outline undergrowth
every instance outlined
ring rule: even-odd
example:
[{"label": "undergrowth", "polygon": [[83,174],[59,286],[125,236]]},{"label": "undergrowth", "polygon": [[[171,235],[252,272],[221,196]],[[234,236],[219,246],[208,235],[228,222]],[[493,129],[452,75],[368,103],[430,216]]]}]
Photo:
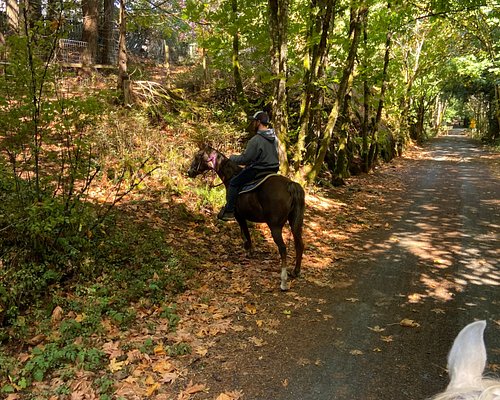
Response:
[{"label": "undergrowth", "polygon": [[[65,382],[84,370],[96,374],[93,384],[102,399],[111,398],[113,383],[108,359],[101,346],[110,331],[131,329],[141,321],[138,314],[153,311],[169,331],[175,330],[180,320],[176,312],[176,294],[183,292],[199,261],[165,244],[168,230],[156,226],[156,220],[172,212],[167,207],[159,212],[151,202],[181,196],[196,200],[191,204],[178,203],[176,209],[181,219],[198,220],[197,212],[207,207],[216,207],[223,202],[224,191],[193,183],[184,176],[195,144],[209,143],[226,152],[232,152],[234,144],[243,134],[224,124],[224,115],[203,115],[209,110],[189,106],[181,121],[178,113],[162,108],[163,115],[155,115],[154,126],[148,109],[119,107],[110,91],[80,93],[69,96],[62,96],[57,85],[72,77],[61,76],[40,58],[30,63],[25,50],[34,44],[29,36],[10,44],[17,60],[0,79],[0,139],[5,146],[0,153],[0,359],[0,394],[28,393],[37,382],[52,382],[52,388],[37,387],[37,393],[46,397],[71,394],[71,389]],[[169,356],[181,356],[192,352],[187,343],[157,343],[152,341],[133,346],[146,355],[161,344]]]}]

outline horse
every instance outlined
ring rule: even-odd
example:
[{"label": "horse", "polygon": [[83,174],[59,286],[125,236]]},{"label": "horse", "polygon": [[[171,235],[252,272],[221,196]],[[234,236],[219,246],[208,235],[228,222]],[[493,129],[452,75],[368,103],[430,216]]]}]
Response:
[{"label": "horse", "polygon": [[[288,222],[294,239],[295,257],[295,266],[290,275],[294,278],[300,275],[301,265],[304,248],[304,243],[302,237],[303,221],[305,206],[305,192],[301,185],[281,175],[273,174],[254,189],[238,195],[235,210],[235,218],[240,227],[244,243],[244,247],[248,254],[252,254],[252,244],[247,222],[266,223],[270,230],[274,241],[278,248],[281,262],[281,281],[280,288],[284,291],[288,290],[287,249],[283,239],[282,232],[284,225]],[[227,189],[231,178],[243,169],[220,152],[209,146],[206,146],[195,154],[188,171],[188,176],[193,178],[210,170],[215,171]]]},{"label": "horse", "polygon": [[432,400],[500,400],[500,380],[496,379],[488,379],[483,377],[483,373],[486,365],[487,356],[483,336],[486,325],[486,321],[482,320],[471,323],[464,327],[460,332],[455,339],[452,347],[448,356],[448,369],[450,377],[450,383],[444,392],[433,397]]}]

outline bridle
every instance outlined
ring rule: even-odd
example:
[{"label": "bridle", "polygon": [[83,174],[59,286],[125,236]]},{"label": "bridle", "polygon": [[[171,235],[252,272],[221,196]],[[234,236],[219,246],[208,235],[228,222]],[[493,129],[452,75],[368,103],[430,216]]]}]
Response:
[{"label": "bridle", "polygon": [[[217,152],[215,151],[213,151],[211,155],[207,160],[207,163],[211,163],[212,164],[212,168],[216,173],[217,171]],[[224,184],[224,181],[221,180],[221,183],[220,183],[216,185],[212,185],[211,188],[214,188],[220,186]]]},{"label": "bridle", "polygon": [[[217,152],[215,151],[214,150],[210,156],[207,160],[207,164],[216,172],[217,172]],[[196,171],[199,171],[202,164],[202,158],[200,158],[200,159],[197,166]],[[222,182],[216,185],[211,185],[210,188],[215,188],[224,184],[224,181],[220,180]]]}]

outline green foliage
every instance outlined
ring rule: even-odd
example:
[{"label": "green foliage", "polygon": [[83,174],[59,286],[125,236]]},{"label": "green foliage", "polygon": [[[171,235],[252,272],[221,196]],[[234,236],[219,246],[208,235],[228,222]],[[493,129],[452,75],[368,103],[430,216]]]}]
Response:
[{"label": "green foliage", "polygon": [[168,320],[169,328],[171,330],[175,330],[177,326],[180,321],[180,317],[176,314],[176,310],[175,306],[172,307],[164,306],[161,311],[160,316]]},{"label": "green foliage", "polygon": [[185,355],[190,354],[192,350],[189,344],[185,343],[177,343],[167,347],[167,354],[170,356],[181,356]]},{"label": "green foliage", "polygon": [[198,187],[194,190],[197,196],[197,209],[202,209],[208,206],[209,207],[214,209],[219,207],[225,203],[225,192],[224,187],[220,188],[212,188],[205,186],[203,187]]},{"label": "green foliage", "polygon": [[32,350],[31,357],[24,366],[20,375],[28,382],[37,381],[42,381],[46,375],[55,369],[60,368],[68,364],[72,364],[77,368],[81,368],[85,370],[94,371],[98,370],[103,367],[103,363],[105,359],[105,354],[100,350],[93,348],[88,348],[82,345],[70,344],[63,346],[56,343],[50,343],[42,347],[37,347]]}]

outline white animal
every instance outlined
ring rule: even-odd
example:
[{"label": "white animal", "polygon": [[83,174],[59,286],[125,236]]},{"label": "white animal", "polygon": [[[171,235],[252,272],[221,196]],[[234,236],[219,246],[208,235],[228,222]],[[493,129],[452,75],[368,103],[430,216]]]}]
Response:
[{"label": "white animal", "polygon": [[448,356],[448,370],[450,377],[450,382],[446,390],[442,393],[434,397],[433,400],[500,400],[500,380],[488,379],[483,376],[487,358],[483,335],[486,325],[486,321],[477,321],[465,326],[455,339],[452,347]]}]

